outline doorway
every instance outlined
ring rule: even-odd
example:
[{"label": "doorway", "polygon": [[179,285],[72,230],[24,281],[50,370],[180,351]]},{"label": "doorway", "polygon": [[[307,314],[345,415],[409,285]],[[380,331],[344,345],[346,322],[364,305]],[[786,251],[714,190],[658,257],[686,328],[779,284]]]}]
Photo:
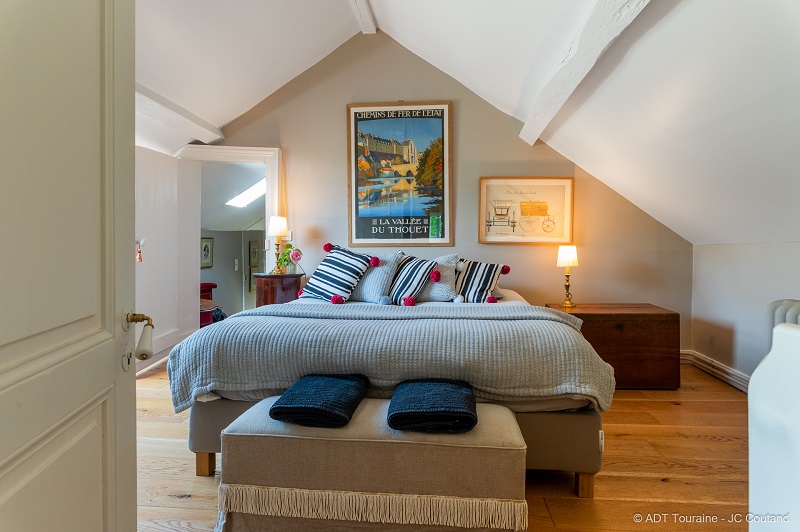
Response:
[{"label": "doorway", "polygon": [[[136,307],[148,310],[156,326],[153,337],[155,355],[152,360],[137,363],[137,372],[167,355],[172,347],[198,329],[200,324],[200,289],[202,273],[209,269],[201,267],[201,212],[203,167],[213,163],[229,168],[250,166],[258,168],[262,178],[266,177],[266,193],[259,214],[253,214],[251,220],[266,219],[277,212],[280,150],[276,148],[186,145],[174,157],[137,147],[136,176],[136,239],[145,241],[142,251],[143,262],[136,264]],[[244,308],[241,300],[255,294],[241,290],[244,271],[249,285],[249,246],[251,241],[259,241],[261,257],[258,267],[264,268],[264,238],[241,232],[250,224],[237,226],[235,253],[239,260],[237,273],[233,255],[223,259],[223,245],[215,239],[213,264],[222,266],[238,279],[235,299],[222,305],[230,310]],[[223,290],[215,290],[212,297],[223,296]]]},{"label": "doorway", "polygon": [[264,193],[246,204],[230,205],[231,200],[253,187],[265,189],[266,169],[262,162],[221,162],[210,161],[201,163],[201,180],[200,197],[201,205],[200,238],[213,243],[213,260],[201,263],[200,283],[214,283],[213,300],[223,313],[228,315],[255,307],[255,287],[251,274],[263,272],[266,266],[264,249],[265,233],[266,200]]}]

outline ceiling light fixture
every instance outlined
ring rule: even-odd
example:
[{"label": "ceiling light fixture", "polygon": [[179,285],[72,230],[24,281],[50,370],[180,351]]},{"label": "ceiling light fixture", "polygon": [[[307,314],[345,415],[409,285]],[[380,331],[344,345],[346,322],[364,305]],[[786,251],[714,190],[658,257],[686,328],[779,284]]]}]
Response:
[{"label": "ceiling light fixture", "polygon": [[266,193],[266,178],[265,178],[255,184],[240,194],[228,201],[226,205],[242,208],[246,207],[249,204]]}]

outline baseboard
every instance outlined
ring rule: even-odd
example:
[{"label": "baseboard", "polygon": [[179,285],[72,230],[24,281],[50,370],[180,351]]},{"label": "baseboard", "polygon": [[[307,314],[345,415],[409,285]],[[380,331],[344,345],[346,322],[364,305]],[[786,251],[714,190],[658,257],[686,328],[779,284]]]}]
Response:
[{"label": "baseboard", "polygon": [[696,351],[690,350],[681,350],[681,363],[690,364],[706,372],[746,393],[748,392],[750,376],[732,368]]}]

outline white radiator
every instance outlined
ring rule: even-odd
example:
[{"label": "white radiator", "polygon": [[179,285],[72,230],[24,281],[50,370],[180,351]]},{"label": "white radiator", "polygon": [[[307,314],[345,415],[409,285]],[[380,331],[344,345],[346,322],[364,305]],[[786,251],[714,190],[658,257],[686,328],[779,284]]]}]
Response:
[{"label": "white radiator", "polygon": [[769,342],[767,346],[767,352],[771,348],[772,336],[772,332],[775,326],[782,323],[800,324],[800,300],[794,299],[782,299],[773,302],[768,305],[765,311],[765,325]]},{"label": "white radiator", "polygon": [[800,410],[797,406],[796,390],[800,379],[800,327],[797,323],[800,312],[800,300],[780,300],[767,307],[766,325],[772,330],[772,345],[769,352],[754,371],[750,379],[748,392],[749,446],[749,532],[783,531],[797,530],[800,525],[800,487],[797,482],[800,477]]}]

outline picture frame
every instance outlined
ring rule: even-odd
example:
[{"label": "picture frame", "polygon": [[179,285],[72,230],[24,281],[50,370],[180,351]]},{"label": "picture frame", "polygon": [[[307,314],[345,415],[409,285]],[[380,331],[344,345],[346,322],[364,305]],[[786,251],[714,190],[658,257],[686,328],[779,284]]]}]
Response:
[{"label": "picture frame", "polygon": [[249,292],[256,292],[256,279],[254,275],[255,273],[259,273],[258,271],[259,267],[251,265],[249,269]]},{"label": "picture frame", "polygon": [[478,242],[485,244],[567,244],[572,242],[573,198],[573,178],[549,177],[480,177],[479,188],[479,213]]},{"label": "picture frame", "polygon": [[200,249],[200,258],[201,268],[213,268],[214,238],[201,238]]},{"label": "picture frame", "polygon": [[454,246],[454,225],[452,153],[452,110],[450,101],[427,101],[423,102],[363,103],[347,104],[348,224],[348,242],[350,246]]},{"label": "picture frame", "polygon": [[259,242],[257,241],[249,241],[248,255],[249,255],[249,266],[255,266],[259,265],[259,259],[260,255]]}]

